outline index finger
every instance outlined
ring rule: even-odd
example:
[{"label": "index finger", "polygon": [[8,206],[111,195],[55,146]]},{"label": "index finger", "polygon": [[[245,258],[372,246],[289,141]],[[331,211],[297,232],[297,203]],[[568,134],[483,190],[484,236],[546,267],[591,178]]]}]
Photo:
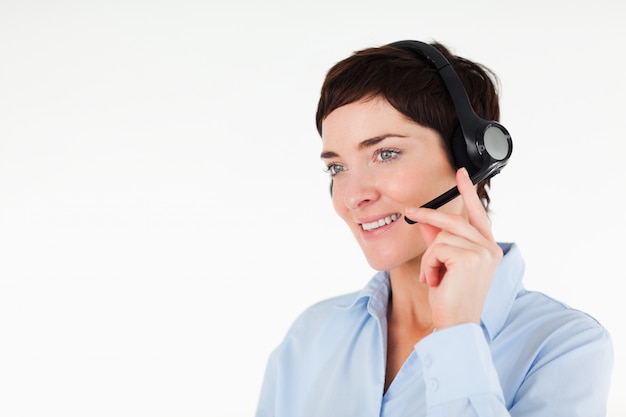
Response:
[{"label": "index finger", "polygon": [[491,227],[485,208],[482,203],[470,178],[466,168],[463,167],[458,169],[456,175],[457,186],[467,211],[469,223],[477,229],[481,235],[493,241],[493,237]]}]

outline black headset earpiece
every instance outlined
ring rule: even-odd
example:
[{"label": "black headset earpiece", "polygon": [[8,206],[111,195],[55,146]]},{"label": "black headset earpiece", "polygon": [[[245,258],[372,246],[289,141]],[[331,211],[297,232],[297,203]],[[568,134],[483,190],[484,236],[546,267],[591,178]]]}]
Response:
[{"label": "black headset earpiece", "polygon": [[[451,146],[453,155],[457,168],[465,167],[470,175],[472,182],[476,184],[499,173],[508,162],[512,152],[512,142],[509,132],[498,122],[484,119],[478,116],[473,109],[465,89],[459,77],[445,56],[436,48],[429,44],[413,40],[403,40],[388,45],[409,51],[417,55],[436,68],[451,98],[459,120],[459,127],[451,139]],[[455,187],[423,206],[430,208],[437,208],[459,195],[458,189]]]}]

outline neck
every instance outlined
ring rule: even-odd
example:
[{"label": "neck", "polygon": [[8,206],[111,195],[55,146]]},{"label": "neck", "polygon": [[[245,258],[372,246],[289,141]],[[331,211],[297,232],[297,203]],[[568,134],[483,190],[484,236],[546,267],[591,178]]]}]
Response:
[{"label": "neck", "polygon": [[385,378],[385,392],[390,385],[406,359],[412,352],[416,343],[433,332],[434,328],[427,285],[418,282],[419,268],[409,268],[405,266],[390,271],[391,293],[387,315],[388,332],[386,373]]},{"label": "neck", "polygon": [[412,267],[409,265],[404,265],[391,271],[390,272],[391,294],[388,311],[388,320],[393,323],[407,329],[411,328],[420,333],[433,329],[432,312],[429,300],[429,291],[427,285],[419,282],[419,268]]}]

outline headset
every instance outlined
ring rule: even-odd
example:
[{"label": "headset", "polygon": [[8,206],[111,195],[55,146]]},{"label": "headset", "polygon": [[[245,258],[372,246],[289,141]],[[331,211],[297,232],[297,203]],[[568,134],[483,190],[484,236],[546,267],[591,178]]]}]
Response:
[{"label": "headset", "polygon": [[[512,152],[512,141],[509,132],[498,122],[484,119],[478,116],[473,109],[465,89],[459,77],[445,56],[436,48],[429,44],[413,40],[403,40],[387,45],[412,52],[432,65],[438,72],[452,100],[459,122],[459,126],[456,130],[451,140],[451,149],[457,169],[465,166],[474,185],[498,174],[507,164]],[[436,209],[460,195],[456,186],[422,206],[428,208]],[[406,221],[410,224],[416,223],[405,217]]]}]

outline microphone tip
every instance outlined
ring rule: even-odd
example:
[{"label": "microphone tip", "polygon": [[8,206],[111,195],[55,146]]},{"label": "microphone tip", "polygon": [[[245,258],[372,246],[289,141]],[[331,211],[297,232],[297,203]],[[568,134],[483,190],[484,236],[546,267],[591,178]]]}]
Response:
[{"label": "microphone tip", "polygon": [[412,225],[413,224],[417,223],[416,221],[412,220],[405,216],[404,215],[404,219],[407,223]]}]

